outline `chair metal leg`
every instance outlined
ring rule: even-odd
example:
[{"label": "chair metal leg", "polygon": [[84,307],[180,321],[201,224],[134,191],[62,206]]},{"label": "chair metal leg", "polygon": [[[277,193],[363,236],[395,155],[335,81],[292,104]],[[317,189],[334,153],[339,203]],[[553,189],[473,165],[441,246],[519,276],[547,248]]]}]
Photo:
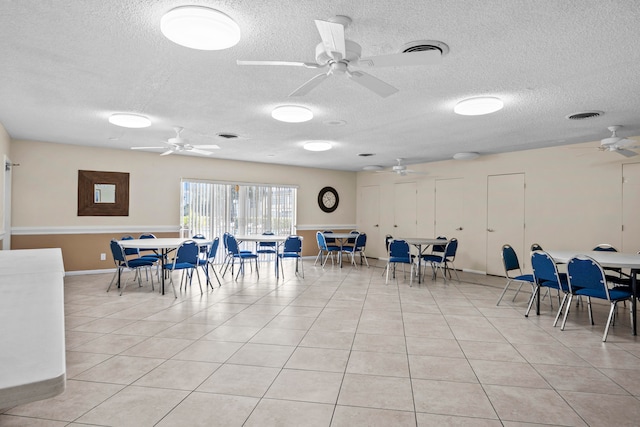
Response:
[{"label": "chair metal leg", "polygon": [[[614,313],[614,311],[617,305],[617,301],[612,301],[606,326],[605,327],[604,333],[603,335],[602,342],[606,342],[607,337],[609,328],[611,324]],[[590,305],[590,300],[589,302],[589,307]]]},{"label": "chair metal leg", "polygon": [[530,311],[534,301],[537,298],[539,298],[540,288],[540,286],[536,284],[535,287],[534,292],[533,292],[528,305],[527,309],[525,313],[525,317],[528,317]]},{"label": "chair metal leg", "polygon": [[587,301],[589,316],[590,321],[591,325],[594,325],[592,309],[591,303],[591,299],[588,295],[587,297]]},{"label": "chair metal leg", "polygon": [[559,308],[556,316],[554,320],[553,326],[556,327],[558,321],[566,302],[568,297],[568,293],[564,293],[564,296],[559,306]]},{"label": "chair metal leg", "polygon": [[562,332],[565,328],[566,322],[571,306],[571,302],[573,297],[573,294],[569,294],[569,296],[565,311],[561,327]]}]

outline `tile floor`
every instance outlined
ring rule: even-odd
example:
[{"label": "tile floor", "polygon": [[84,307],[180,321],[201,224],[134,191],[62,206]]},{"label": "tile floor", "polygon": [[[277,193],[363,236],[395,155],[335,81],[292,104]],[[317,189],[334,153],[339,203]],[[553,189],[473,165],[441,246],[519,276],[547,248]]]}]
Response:
[{"label": "tile floor", "polygon": [[201,295],[196,285],[175,299],[170,293],[163,296],[145,287],[129,286],[121,298],[117,292],[104,292],[111,275],[68,276],[65,280],[67,347],[67,390],[57,397],[0,411],[0,426],[359,426],[522,426],[526,425],[603,426],[639,425],[640,421],[640,343],[631,334],[626,314],[610,332],[607,344],[601,342],[606,306],[596,304],[596,326],[590,326],[585,308],[573,308],[565,332],[552,327],[553,313],[545,299],[541,316],[523,317],[527,296],[522,294],[512,303],[509,294],[498,308],[495,304],[505,279],[461,273],[462,283],[427,280],[410,288],[402,277],[385,286],[381,267],[359,268],[315,267],[306,259],[304,280],[295,277],[290,269],[278,283],[264,267],[259,281],[253,274],[237,281],[225,280],[222,287]]}]

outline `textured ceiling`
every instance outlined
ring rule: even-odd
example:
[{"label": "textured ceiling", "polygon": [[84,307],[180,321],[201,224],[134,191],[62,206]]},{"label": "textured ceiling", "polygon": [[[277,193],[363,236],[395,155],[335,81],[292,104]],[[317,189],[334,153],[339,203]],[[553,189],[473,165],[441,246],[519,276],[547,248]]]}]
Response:
[{"label": "textured ceiling", "polygon": [[[219,144],[212,157],[346,170],[361,170],[366,164],[393,165],[396,158],[405,158],[407,164],[449,159],[455,152],[472,151],[488,154],[599,140],[610,135],[606,126],[623,125],[620,136],[640,135],[640,39],[637,28],[640,21],[640,2],[633,0],[475,0],[345,0],[341,1],[261,0],[194,1],[150,0],[19,0],[3,2],[0,18],[0,121],[13,138],[130,150],[130,146],[157,146],[173,135],[172,126],[184,126],[183,136],[193,144]],[[364,57],[397,52],[407,41],[434,40],[444,41],[451,49],[439,65],[368,69],[369,73],[400,89],[396,94],[384,99],[339,75],[329,79],[305,96],[291,99],[287,95],[319,71],[297,67],[237,66],[236,60],[281,60],[315,62],[315,46],[321,41],[313,19],[328,19],[337,14],[353,18],[345,37],[361,44]],[[196,51],[173,44],[159,32],[159,21],[164,12],[184,4],[206,5],[227,13],[241,26],[241,43],[225,51]],[[458,100],[479,95],[499,96],[505,103],[504,109],[491,115],[473,117],[456,115],[451,110]],[[269,115],[275,106],[294,103],[312,109],[314,120],[299,124],[280,123]],[[106,122],[111,112],[137,112],[151,118],[153,126],[143,129],[122,129]],[[334,140],[334,150],[319,153],[307,152],[300,147],[308,139]],[[601,110],[606,114],[594,119],[570,122],[564,116],[586,110]],[[237,141],[221,139],[219,133],[239,134]],[[359,157],[358,153],[375,153],[373,157]]]}]

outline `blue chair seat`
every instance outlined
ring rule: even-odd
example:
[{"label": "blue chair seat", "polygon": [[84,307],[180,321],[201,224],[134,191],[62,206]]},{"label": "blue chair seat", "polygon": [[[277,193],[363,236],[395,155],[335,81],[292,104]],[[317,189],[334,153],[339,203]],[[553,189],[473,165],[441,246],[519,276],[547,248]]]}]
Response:
[{"label": "blue chair seat", "polygon": [[[148,266],[152,266],[155,262],[148,259],[140,258],[136,258],[138,259],[132,259],[128,260],[128,263],[129,267],[134,268]],[[122,266],[126,265],[123,263],[121,263]]]},{"label": "blue chair seat", "polygon": [[173,263],[169,263],[165,264],[165,269],[173,270],[174,269],[178,270],[181,269],[187,269],[194,268],[195,264],[190,263],[186,262],[179,262],[175,263],[175,268]]},{"label": "blue chair seat", "polygon": [[513,278],[512,279],[512,280],[517,281],[522,281],[534,283],[534,278],[532,274],[523,274],[525,275],[520,275]]},{"label": "blue chair seat", "polygon": [[[585,289],[574,289],[574,294],[577,295],[587,296],[602,299],[607,299],[604,289],[583,288]],[[628,291],[617,289],[613,289],[608,291],[610,300],[615,301],[630,299],[632,294]]]}]

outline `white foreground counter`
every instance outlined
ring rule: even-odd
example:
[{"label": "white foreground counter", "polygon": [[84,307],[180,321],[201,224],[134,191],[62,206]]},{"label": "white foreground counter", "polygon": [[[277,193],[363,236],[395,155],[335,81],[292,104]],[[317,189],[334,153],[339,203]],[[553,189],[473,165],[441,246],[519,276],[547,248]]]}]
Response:
[{"label": "white foreground counter", "polygon": [[64,317],[64,289],[63,285],[64,271],[61,249],[41,249],[0,251],[0,410],[22,404],[55,396],[64,391],[66,379]]}]

